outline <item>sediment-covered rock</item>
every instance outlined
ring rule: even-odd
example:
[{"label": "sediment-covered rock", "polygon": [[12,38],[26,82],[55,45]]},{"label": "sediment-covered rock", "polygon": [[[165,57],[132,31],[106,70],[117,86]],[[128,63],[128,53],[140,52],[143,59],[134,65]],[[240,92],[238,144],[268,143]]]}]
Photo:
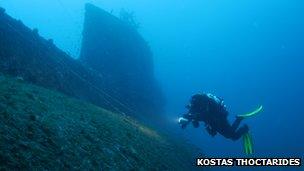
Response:
[{"label": "sediment-covered rock", "polygon": [[191,169],[194,159],[192,159],[193,151],[189,146],[184,145],[181,140],[176,141],[168,138],[130,118],[108,111],[96,106],[74,99],[69,98],[65,95],[36,86],[25,83],[19,79],[14,79],[0,75],[0,170],[187,170]]}]

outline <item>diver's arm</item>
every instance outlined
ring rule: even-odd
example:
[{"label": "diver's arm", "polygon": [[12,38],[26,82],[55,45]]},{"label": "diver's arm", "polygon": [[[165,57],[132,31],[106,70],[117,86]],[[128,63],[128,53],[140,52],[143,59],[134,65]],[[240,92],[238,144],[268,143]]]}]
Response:
[{"label": "diver's arm", "polygon": [[193,115],[189,114],[191,113],[185,113],[187,114],[183,114],[182,117],[188,119],[188,120],[192,120],[193,119]]},{"label": "diver's arm", "polygon": [[206,125],[206,129],[209,134],[213,137],[217,134],[216,130],[215,130],[211,127],[208,125]]}]

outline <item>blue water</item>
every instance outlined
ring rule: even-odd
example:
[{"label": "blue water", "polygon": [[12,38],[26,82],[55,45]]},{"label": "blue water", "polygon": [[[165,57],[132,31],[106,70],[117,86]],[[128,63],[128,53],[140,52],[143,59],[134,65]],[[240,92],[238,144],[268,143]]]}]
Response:
[{"label": "blue water", "polygon": [[[151,1],[133,0],[93,0],[89,1],[81,0],[0,0],[0,6],[6,8],[8,14],[23,21],[27,26],[39,28],[40,34],[47,38],[53,38],[55,43],[61,48],[76,58],[79,54],[83,17],[83,7],[85,2],[91,2],[115,14],[122,8],[134,11],[138,20],[141,24],[139,31],[149,43],[154,54],[155,73],[167,98],[166,117],[172,124],[176,124],[176,118],[186,111],[184,107],[192,94],[199,92],[210,92],[223,97],[230,112],[230,120],[233,120],[235,115],[250,111],[262,104],[266,110],[259,115],[245,121],[250,127],[254,140],[255,156],[271,156],[290,157],[295,156],[304,157],[304,139],[303,135],[304,101],[304,1],[298,0],[271,0],[267,1],[257,0],[245,0],[241,1],[233,0],[226,1],[214,0],[155,0]],[[207,155],[214,156],[243,156],[241,141],[233,142],[220,136],[210,137],[202,127],[198,129],[190,128],[182,132],[176,125],[177,134],[184,137],[204,150]]]}]

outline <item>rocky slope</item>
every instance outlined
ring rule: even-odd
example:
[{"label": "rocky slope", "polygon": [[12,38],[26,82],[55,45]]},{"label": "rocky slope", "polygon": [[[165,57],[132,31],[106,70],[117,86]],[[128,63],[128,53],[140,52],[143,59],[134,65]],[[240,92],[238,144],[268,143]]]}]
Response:
[{"label": "rocky slope", "polygon": [[74,99],[69,98],[63,94],[25,83],[21,78],[11,78],[6,76],[0,75],[0,170],[26,169],[31,170],[99,170],[103,169],[124,170],[190,170],[191,164],[195,161],[192,157],[194,151],[179,141],[167,137],[125,116],[119,114],[113,113],[99,107]]},{"label": "rocky slope", "polygon": [[129,114],[132,113],[126,105],[122,104],[120,100],[117,99],[111,89],[106,87],[106,81],[102,75],[93,71],[86,67],[80,62],[72,58],[54,45],[52,40],[47,40],[40,36],[37,29],[31,29],[27,27],[19,20],[14,19],[5,13],[4,9],[0,7],[0,72],[13,76],[22,77],[25,81],[50,89],[58,91],[72,97],[79,99],[84,100],[112,111]]}]

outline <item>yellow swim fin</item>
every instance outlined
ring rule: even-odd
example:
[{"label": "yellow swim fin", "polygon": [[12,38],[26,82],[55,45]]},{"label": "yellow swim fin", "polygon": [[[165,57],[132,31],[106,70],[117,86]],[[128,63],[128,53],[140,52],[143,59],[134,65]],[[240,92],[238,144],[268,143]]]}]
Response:
[{"label": "yellow swim fin", "polygon": [[251,135],[248,133],[247,133],[243,135],[243,146],[245,154],[249,155],[252,154],[253,154],[253,143]]},{"label": "yellow swim fin", "polygon": [[253,116],[257,114],[263,110],[263,106],[262,105],[256,109],[252,112],[240,115],[237,115],[237,117],[246,118]]}]

